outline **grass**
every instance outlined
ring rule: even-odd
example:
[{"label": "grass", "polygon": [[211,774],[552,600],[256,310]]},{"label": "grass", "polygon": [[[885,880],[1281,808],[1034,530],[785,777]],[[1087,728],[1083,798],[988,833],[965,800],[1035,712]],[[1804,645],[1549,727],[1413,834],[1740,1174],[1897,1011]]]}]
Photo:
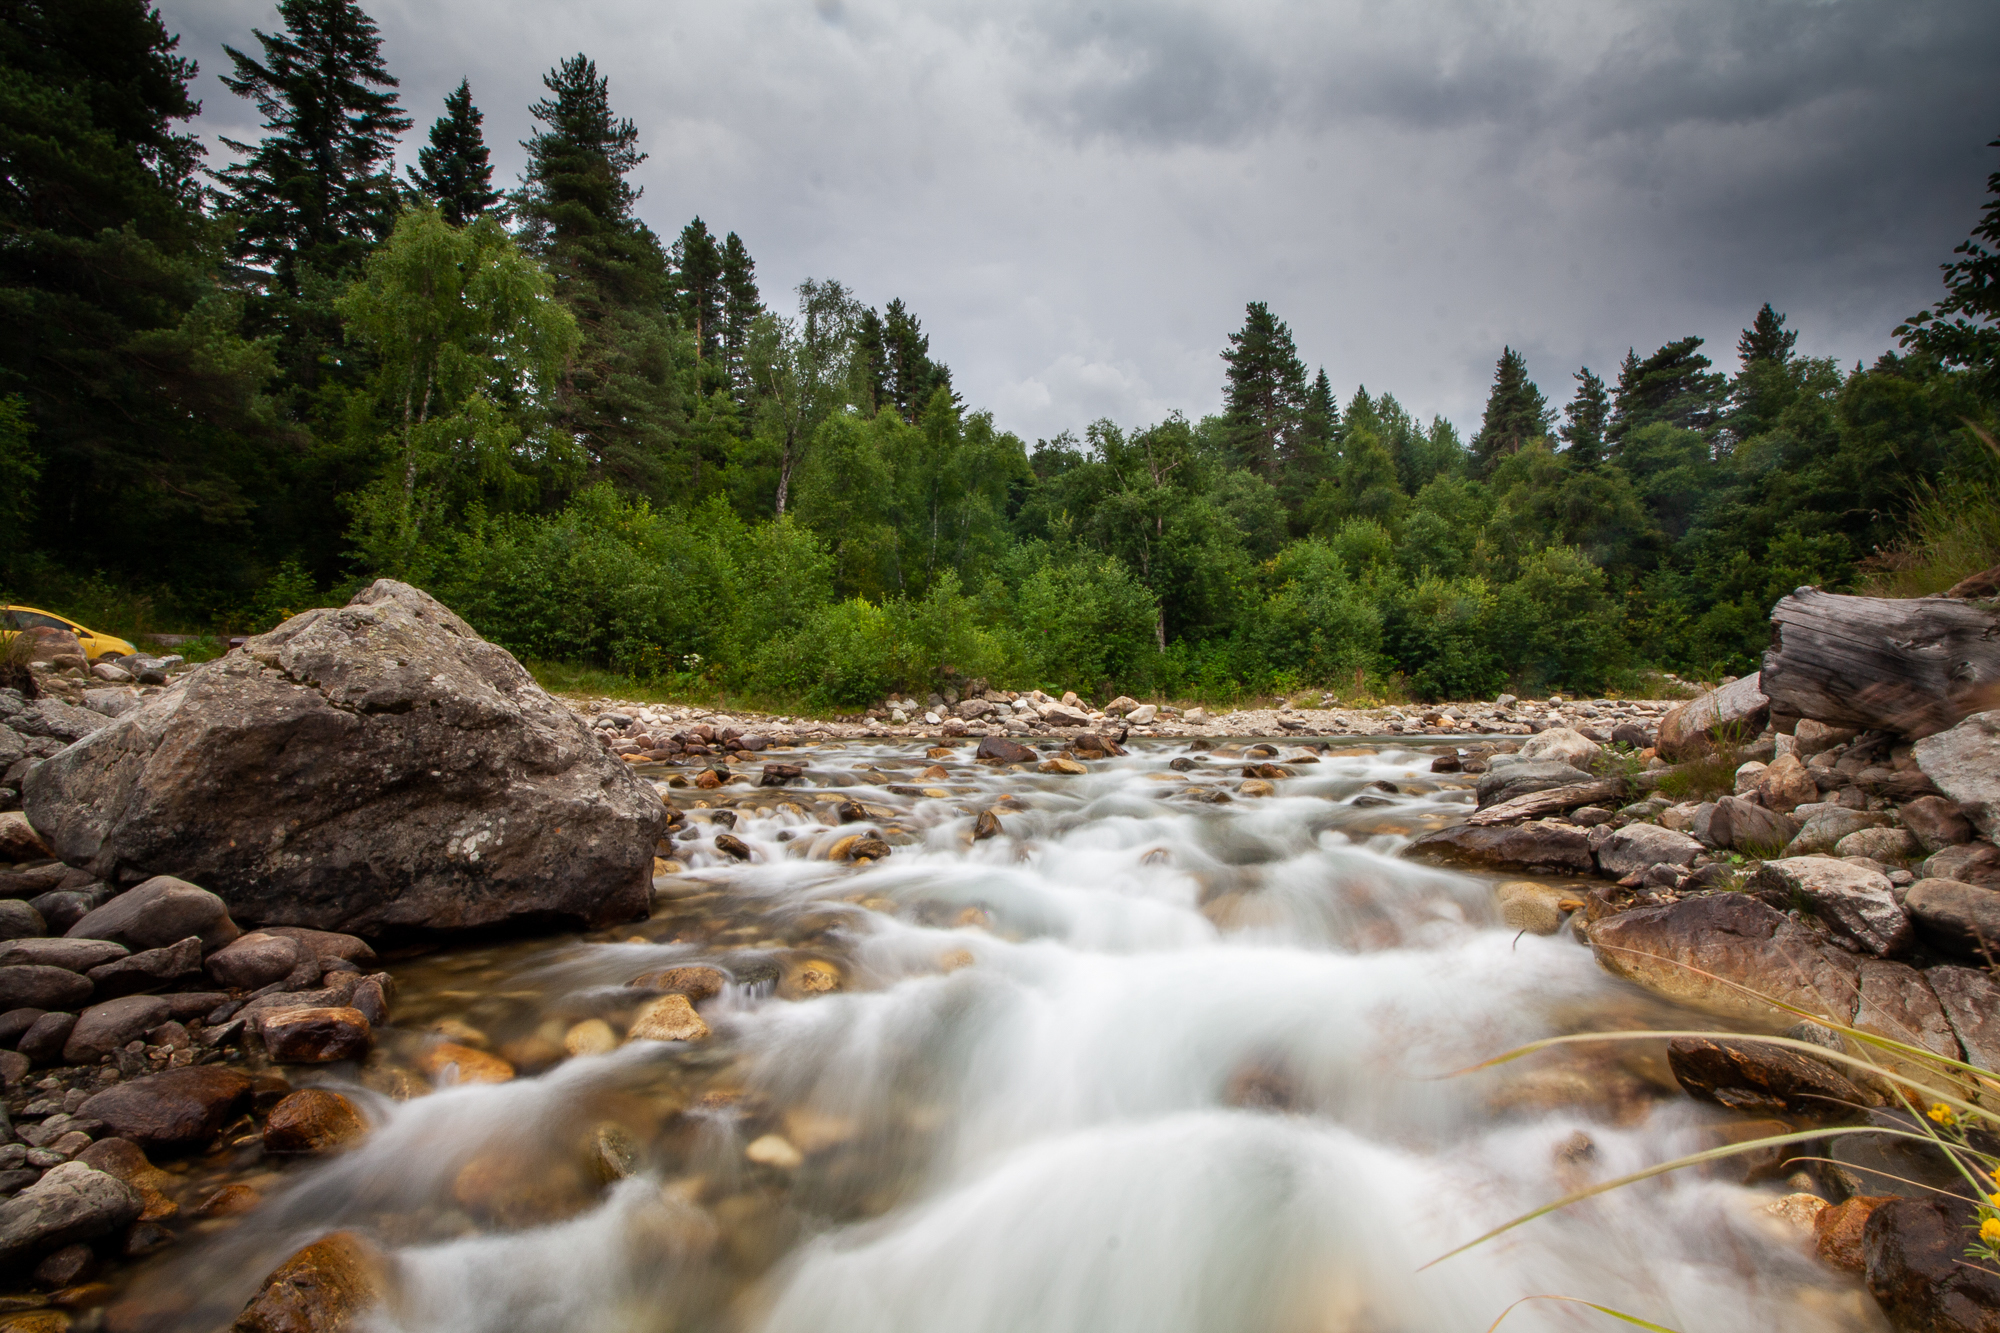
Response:
[{"label": "grass", "polygon": [[[1919,491],[1909,517],[1910,538],[1863,561],[1860,591],[1872,596],[1906,598],[1940,594],[1964,578],[2000,565],[2000,483],[1966,482],[1946,488],[1931,484]],[[1975,425],[1968,426],[2000,459],[2000,443],[1986,430]]]}]

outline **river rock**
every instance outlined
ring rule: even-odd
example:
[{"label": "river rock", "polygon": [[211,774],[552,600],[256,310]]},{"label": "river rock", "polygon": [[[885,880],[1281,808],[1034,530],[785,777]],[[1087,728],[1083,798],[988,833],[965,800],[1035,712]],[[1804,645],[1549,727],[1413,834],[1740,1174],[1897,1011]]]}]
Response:
[{"label": "river rock", "polygon": [[1510,928],[1540,935],[1553,935],[1561,927],[1566,911],[1575,907],[1574,896],[1551,886],[1531,881],[1509,881],[1498,886],[1495,895],[1503,923]]},{"label": "river rock", "polygon": [[297,1251],[266,1278],[262,1288],[231,1325],[231,1333],[340,1333],[362,1327],[369,1311],[382,1301],[387,1288],[389,1262],[373,1244],[354,1232],[342,1231],[329,1234]]},{"label": "river rock", "polygon": [[113,1133],[145,1149],[190,1149],[205,1146],[247,1105],[252,1086],[250,1077],[220,1066],[210,1065],[173,1069],[124,1082],[97,1093],[84,1102],[78,1115],[103,1121]]},{"label": "river rock", "polygon": [[9,940],[40,937],[46,933],[47,925],[40,913],[30,903],[16,899],[0,899],[0,940]]},{"label": "river rock", "polygon": [[1569,823],[1545,820],[1503,826],[1477,827],[1461,824],[1423,835],[1410,844],[1405,854],[1502,868],[1523,869],[1588,874],[1594,867],[1585,830]]},{"label": "river rock", "polygon": [[1003,764],[1030,763],[1038,762],[1040,756],[1032,747],[1002,736],[988,736],[981,739],[974,756],[978,761],[991,761]]},{"label": "river rock", "polygon": [[307,1088],[288,1094],[271,1109],[262,1138],[266,1152],[291,1154],[322,1154],[336,1150],[366,1135],[367,1123],[353,1103],[337,1092],[320,1088]]},{"label": "river rock", "polygon": [[1668,1062],[1678,1082],[1691,1095],[1747,1114],[1764,1115],[1786,1113],[1824,1118],[1873,1101],[1832,1065],[1786,1047],[1749,1040],[1678,1036],[1668,1043]]},{"label": "river rock", "polygon": [[1864,1272],[1865,1264],[1862,1243],[1866,1221],[1873,1211],[1896,1196],[1883,1195],[1859,1195],[1823,1210],[1815,1217],[1813,1226],[1816,1250],[1823,1261],[1840,1270],[1858,1274]]},{"label": "river rock", "polygon": [[1572,728],[1559,726],[1533,735],[1523,742],[1518,753],[1526,761],[1554,761],[1564,763],[1578,770],[1588,770],[1591,764],[1602,752],[1601,747]]},{"label": "river rock", "polygon": [[1736,733],[1740,739],[1747,739],[1762,730],[1770,714],[1770,702],[1760,689],[1760,673],[1753,674],[1672,709],[1661,719],[1656,746],[1661,757],[1673,761],[1695,758],[1713,748],[1712,735],[1719,730]]},{"label": "river rock", "polygon": [[515,1077],[514,1067],[505,1059],[473,1048],[450,1042],[439,1042],[427,1048],[418,1058],[418,1068],[429,1077],[438,1080],[449,1078],[456,1083],[497,1083],[509,1081]]},{"label": "river rock", "polygon": [[1668,998],[1742,1017],[1796,1019],[1758,1000],[1760,994],[1845,1024],[1852,1017],[1859,995],[1859,959],[1844,950],[1824,945],[1810,930],[1756,898],[1739,893],[1715,893],[1655,908],[1639,908],[1602,919],[1589,926],[1589,940],[1601,966]]},{"label": "river rock", "polygon": [[67,969],[42,965],[24,964],[0,968],[0,1012],[25,1007],[53,1010],[73,1009],[91,999],[93,987],[87,978]]},{"label": "river rock", "polygon": [[41,1013],[19,1037],[14,1044],[17,1051],[37,1067],[53,1066],[64,1062],[66,1046],[78,1021],[77,1015],[63,1012]]},{"label": "river rock", "polygon": [[1979,885],[2000,888],[2000,849],[1990,842],[1974,841],[1946,848],[1934,854],[1921,865],[1918,872],[1921,877],[1951,879]]},{"label": "river rock", "polygon": [[711,1034],[708,1026],[694,1010],[687,996],[682,994],[669,994],[652,1001],[638,1011],[628,1031],[627,1041],[644,1040],[668,1042],[690,1042],[703,1040]]},{"label": "river rock", "polygon": [[213,889],[242,920],[374,934],[398,930],[457,931],[517,920],[566,920],[594,926],[641,917],[649,910],[652,848],[666,821],[660,798],[511,657],[417,588],[382,579],[342,608],[308,611],[222,658],[194,668],[146,705],[32,770],[23,792],[25,810],[64,860],[111,880],[141,869],[170,869]]},{"label": "river rock", "polygon": [[1656,825],[1634,822],[1614,831],[1597,847],[1596,862],[1606,876],[1620,878],[1642,872],[1656,865],[1689,866],[1704,849],[1698,839]]},{"label": "river rock", "polygon": [[1774,853],[1785,846],[1798,832],[1799,824],[1788,816],[1736,796],[1726,796],[1699,811],[1691,831],[1697,839],[1715,847],[1748,852]]},{"label": "river rock", "polygon": [[1822,803],[1813,807],[1796,835],[1783,849],[1785,856],[1792,857],[1832,853],[1842,838],[1863,829],[1881,827],[1890,822],[1886,815]]},{"label": "river rock", "polygon": [[0,947],[0,967],[28,964],[58,967],[80,973],[129,955],[126,947],[115,942],[90,939],[39,938],[13,940]]},{"label": "river rock", "polygon": [[1478,806],[1482,809],[1540,791],[1592,782],[1591,775],[1560,760],[1516,760],[1499,764],[1480,776],[1476,788]]},{"label": "river rock", "polygon": [[1918,767],[1937,789],[1952,800],[1973,826],[1990,839],[2000,838],[2000,709],[1970,715],[1948,729],[1917,741],[1913,750]]},{"label": "river rock", "polygon": [[1900,807],[1898,813],[1903,824],[1917,839],[1928,854],[1969,841],[1972,836],[1971,824],[1957,804],[1939,796],[1931,795],[1914,798]]},{"label": "river rock", "polygon": [[91,969],[87,975],[95,987],[97,998],[106,999],[156,990],[179,978],[200,972],[202,947],[199,937],[190,937],[171,946],[134,953]]},{"label": "river rock", "polygon": [[63,1058],[70,1064],[90,1064],[116,1051],[130,1041],[168,1021],[173,1016],[169,1002],[157,996],[133,995],[93,1005],[82,1011],[63,1048]]},{"label": "river rock", "polygon": [[647,972],[633,978],[627,985],[632,988],[663,994],[682,994],[696,1004],[720,993],[729,980],[725,973],[716,968],[703,965],[681,965]]},{"label": "river rock", "polygon": [[1756,776],[1755,793],[1760,804],[1774,812],[1789,813],[1799,805],[1818,801],[1818,785],[1812,774],[1796,753],[1779,756]]},{"label": "river rock", "polygon": [[2000,959],[2000,890],[1940,879],[1922,879],[1909,886],[1903,905],[1913,922],[1919,935],[1926,943],[1947,953],[1981,960]]},{"label": "river rock", "polygon": [[1157,720],[1159,714],[1157,705],[1145,703],[1133,710],[1127,717],[1127,721],[1136,726],[1146,726]]},{"label": "river rock", "polygon": [[1867,1287],[1895,1328],[1916,1333],[1993,1333],[2000,1328],[2000,1276],[1966,1260],[1963,1251],[1978,1223],[1972,1205],[1947,1198],[1896,1198],[1872,1210],[1863,1229],[1862,1250]]},{"label": "river rock", "polygon": [[55,890],[39,894],[30,901],[46,922],[50,932],[60,934],[65,932],[93,910],[114,896],[110,886],[100,883],[73,890]]},{"label": "river rock", "polygon": [[[1860,996],[1851,1026],[1956,1060],[1961,1057],[1959,1046],[1939,1001],[1921,972],[1904,964],[1878,959],[1863,959],[1859,968]],[[1889,1064],[1897,1063],[1894,1056],[1882,1056]],[[1928,1073],[1913,1065],[1913,1072]]]},{"label": "river rock", "polygon": [[75,1160],[110,1174],[130,1186],[140,1197],[143,1207],[139,1221],[158,1222],[177,1216],[179,1205],[163,1191],[177,1183],[175,1176],[154,1166],[139,1147],[127,1140],[113,1136],[99,1139],[78,1153]]},{"label": "river rock", "polygon": [[1921,847],[1916,838],[1906,829],[1891,827],[1878,827],[1858,830],[1840,839],[1833,849],[1837,857],[1863,857],[1882,863],[1901,862],[1917,858],[1921,853]]},{"label": "river rock", "polygon": [[1913,940],[1912,926],[1903,907],[1895,901],[1889,879],[1879,872],[1826,856],[1795,856],[1764,863],[1753,878],[1753,888],[1778,899],[1802,901],[1837,934],[1873,954],[1884,955],[1905,951]]},{"label": "river rock", "polygon": [[66,932],[67,937],[112,940],[134,950],[161,948],[191,936],[198,937],[204,952],[221,948],[241,934],[221,897],[173,876],[159,875],[147,880],[92,911]]},{"label": "river rock", "polygon": [[203,965],[208,975],[217,985],[232,989],[253,990],[282,981],[304,968],[314,974],[304,978],[303,984],[309,985],[317,979],[317,960],[308,946],[297,940],[262,931],[251,931],[212,954]]},{"label": "river rock", "polygon": [[358,936],[337,932],[290,926],[260,926],[261,933],[299,942],[324,967],[337,959],[361,966],[374,962],[376,956],[374,949]]},{"label": "river rock", "polygon": [[272,1060],[282,1063],[325,1063],[363,1057],[373,1040],[369,1019],[352,1007],[287,1008],[264,1014],[258,1027],[265,1047]]},{"label": "river rock", "polygon": [[53,1167],[37,1181],[0,1206],[0,1261],[10,1261],[34,1252],[104,1236],[135,1221],[143,1208],[137,1193],[115,1177],[73,1160]]},{"label": "river rock", "polygon": [[1991,1072],[2000,1072],[2000,988],[1984,970],[1946,965],[1927,968],[1924,975],[1964,1053],[1965,1061]]},{"label": "river rock", "polygon": [[50,850],[24,814],[18,811],[0,812],[0,862],[20,862],[36,860],[51,855]]},{"label": "river rock", "polygon": [[[92,710],[71,705],[57,698],[44,697],[29,704],[19,712],[7,718],[7,727],[23,736],[48,738],[66,745],[85,738],[106,727],[111,720]],[[30,810],[27,817],[54,850],[57,845],[46,827]]]},{"label": "river rock", "polygon": [[974,841],[981,841],[1001,836],[1004,830],[1000,820],[994,810],[988,809],[980,812],[975,820],[972,836]]}]

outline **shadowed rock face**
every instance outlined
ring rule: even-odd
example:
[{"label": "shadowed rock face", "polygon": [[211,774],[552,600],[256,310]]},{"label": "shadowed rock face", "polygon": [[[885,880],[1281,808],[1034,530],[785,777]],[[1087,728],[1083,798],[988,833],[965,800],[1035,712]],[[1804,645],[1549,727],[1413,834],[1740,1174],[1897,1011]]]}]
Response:
[{"label": "shadowed rock face", "polygon": [[167,692],[36,768],[23,795],[31,819],[65,861],[126,882],[165,872],[186,878],[221,896],[238,922],[311,926],[360,934],[457,930],[527,920],[605,923],[643,916],[649,904],[652,847],[665,822],[661,801],[510,657],[425,593],[384,579],[341,608],[307,611],[223,658],[192,670]]}]

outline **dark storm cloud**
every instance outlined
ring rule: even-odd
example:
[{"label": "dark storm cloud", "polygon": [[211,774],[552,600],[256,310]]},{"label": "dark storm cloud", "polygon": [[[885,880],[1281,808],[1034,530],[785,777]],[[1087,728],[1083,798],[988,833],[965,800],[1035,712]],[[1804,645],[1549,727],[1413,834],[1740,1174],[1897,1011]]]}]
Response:
[{"label": "dark storm cloud", "polygon": [[[804,276],[840,276],[868,300],[909,299],[970,400],[1032,437],[1108,414],[1129,424],[1217,405],[1220,349],[1248,299],[1268,299],[1345,394],[1359,381],[1472,426],[1502,342],[1527,350],[1536,379],[1559,402],[1580,362],[1608,371],[1626,350],[1697,332],[1727,369],[1736,332],[1766,298],[1791,314],[1805,351],[1851,360],[1884,350],[1895,322],[1933,297],[1938,265],[1975,219],[2000,122],[2000,11],[1987,2],[1436,0],[1419,3],[919,3],[915,0],[742,0],[723,6],[636,0],[363,0],[379,22],[420,138],[446,89],[470,75],[503,175],[517,172],[541,73],[560,56],[585,49],[611,78],[614,103],[642,128],[642,215],[665,234],[696,213],[749,242],[771,303]],[[276,13],[256,0],[166,0],[162,8],[204,66],[205,130],[255,137],[246,108],[212,81],[224,40],[241,46]]]}]

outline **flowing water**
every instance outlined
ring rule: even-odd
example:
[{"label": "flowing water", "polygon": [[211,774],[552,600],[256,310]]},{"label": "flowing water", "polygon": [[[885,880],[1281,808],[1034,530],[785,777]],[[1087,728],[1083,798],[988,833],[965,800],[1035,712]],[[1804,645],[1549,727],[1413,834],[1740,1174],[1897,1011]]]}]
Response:
[{"label": "flowing water", "polygon": [[[281,1169],[257,1210],[209,1227],[142,1273],[125,1308],[157,1310],[152,1327],[208,1330],[225,1324],[293,1248],[334,1227],[357,1227],[395,1254],[396,1292],[376,1326],[399,1333],[1428,1333],[1486,1329],[1515,1299],[1540,1292],[1587,1298],[1684,1331],[1884,1328],[1858,1284],[1810,1260],[1806,1245],[1759,1207],[1780,1192],[1682,1173],[1563,1210],[1432,1268],[1429,1261],[1516,1214],[1573,1189],[1710,1143],[1724,1116],[1673,1089],[1660,1048],[1577,1046],[1467,1077],[1440,1077],[1511,1046],[1558,1032],[1671,1025],[1688,1020],[1602,972],[1569,935],[1517,938],[1491,908],[1493,881],[1398,860],[1394,853],[1421,829],[1471,802],[1429,771],[1430,752],[1284,746],[1277,795],[1217,803],[1244,761],[1144,744],[1082,777],[997,772],[903,746],[848,745],[812,755],[812,780],[837,784],[674,799],[736,805],[731,832],[753,849],[747,866],[714,851],[729,814],[693,808],[682,861],[651,922],[604,935],[463,948],[397,964],[401,1036],[386,1041],[369,1068],[324,1079],[364,1104],[375,1129],[360,1147],[328,1161]],[[733,984],[700,1007],[714,1035],[694,1045],[633,1042],[606,1053],[559,1059],[571,1025],[600,1017],[616,1028],[631,1015],[633,976],[684,962],[724,968]],[[461,1041],[484,1042],[533,1074],[510,1082],[429,1089],[401,1064],[444,1021]],[[1579,1307],[1533,1302],[1509,1316],[1508,1329],[1616,1327]],[[897,842],[892,856],[860,869],[824,860],[834,840],[866,829]],[[991,808],[1004,832],[972,840],[973,815]],[[863,802],[868,818],[835,823],[834,802]]]}]

